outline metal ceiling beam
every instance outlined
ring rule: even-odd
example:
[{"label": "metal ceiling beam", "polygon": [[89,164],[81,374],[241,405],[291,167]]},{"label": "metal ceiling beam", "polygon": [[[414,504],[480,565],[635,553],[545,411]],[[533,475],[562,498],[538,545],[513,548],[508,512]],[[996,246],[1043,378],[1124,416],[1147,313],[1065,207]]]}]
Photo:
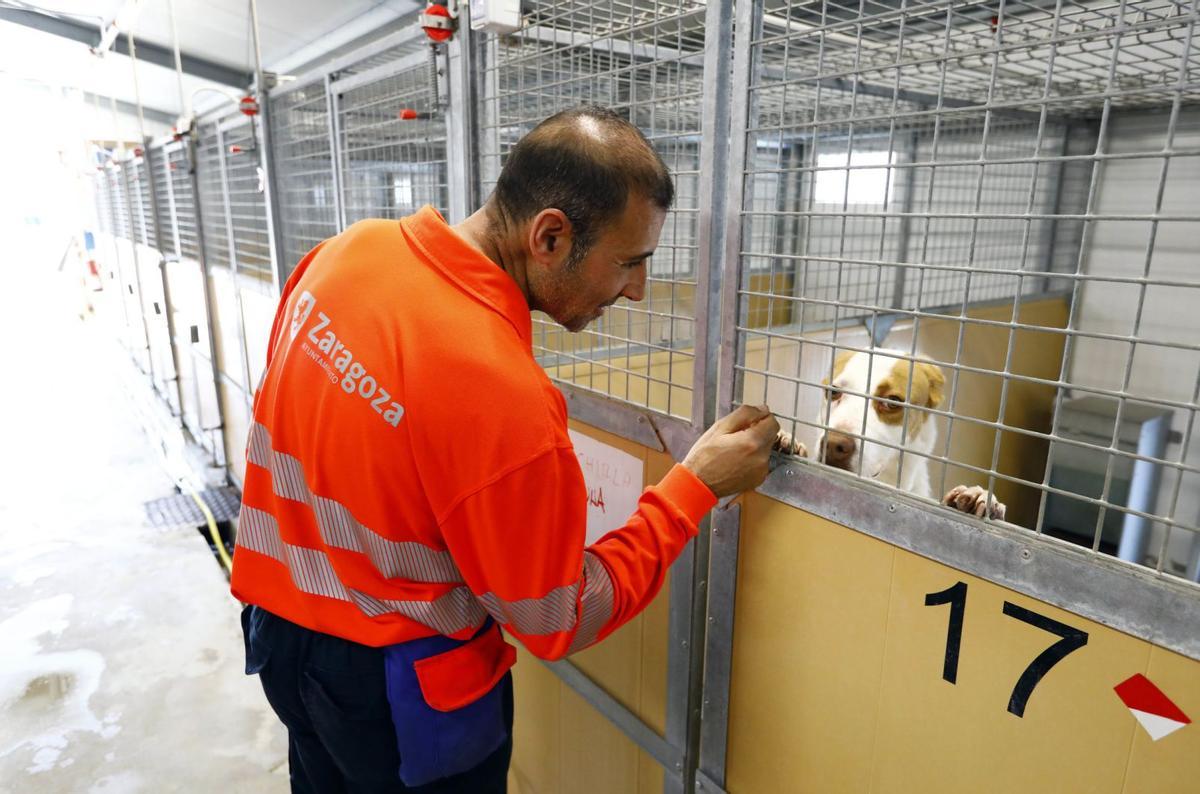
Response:
[{"label": "metal ceiling beam", "polygon": [[[100,43],[101,31],[96,27],[73,20],[28,10],[0,7],[0,20],[10,22],[95,47]],[[252,83],[252,73],[247,70],[241,70],[182,52],[181,60],[184,73],[241,89],[247,88]],[[157,44],[139,40],[137,44],[138,60],[174,70],[175,66],[173,50]],[[112,51],[128,56],[130,52],[128,36],[120,33],[112,45]]]}]

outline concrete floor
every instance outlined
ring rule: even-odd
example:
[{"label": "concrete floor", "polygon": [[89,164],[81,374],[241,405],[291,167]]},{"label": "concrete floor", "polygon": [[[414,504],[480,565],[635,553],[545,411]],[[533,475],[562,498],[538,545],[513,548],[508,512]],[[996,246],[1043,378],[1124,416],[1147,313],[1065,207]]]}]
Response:
[{"label": "concrete floor", "polygon": [[4,338],[4,383],[0,391],[0,794],[71,792],[286,792],[286,735],[265,701],[256,678],[244,676],[239,609],[215,560],[195,530],[161,531],[144,525],[143,502],[174,493],[128,403],[119,374],[130,362],[97,321],[80,322],[70,281],[54,273],[60,253],[42,245],[31,256],[5,262],[0,302],[0,338]]}]

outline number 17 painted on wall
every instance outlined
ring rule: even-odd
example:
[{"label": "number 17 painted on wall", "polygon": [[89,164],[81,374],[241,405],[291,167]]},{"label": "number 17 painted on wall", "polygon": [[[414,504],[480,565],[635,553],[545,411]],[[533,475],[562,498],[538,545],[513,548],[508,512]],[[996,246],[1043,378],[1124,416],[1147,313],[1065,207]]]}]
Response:
[{"label": "number 17 painted on wall", "polygon": [[[1018,679],[1011,694],[1007,710],[1018,717],[1023,717],[1028,700],[1036,686],[1051,668],[1072,652],[1087,644],[1089,634],[1080,630],[1005,600],[1002,613],[1062,638],[1047,648],[1032,661]],[[924,602],[926,606],[951,604],[942,678],[952,684],[956,684],[968,585],[960,581],[945,590],[927,594]]]}]

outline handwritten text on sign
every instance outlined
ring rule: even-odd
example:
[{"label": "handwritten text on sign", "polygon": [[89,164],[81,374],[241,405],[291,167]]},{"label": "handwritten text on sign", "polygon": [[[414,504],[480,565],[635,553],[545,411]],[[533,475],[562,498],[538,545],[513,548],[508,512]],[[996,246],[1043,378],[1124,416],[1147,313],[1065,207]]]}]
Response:
[{"label": "handwritten text on sign", "polygon": [[582,470],[588,492],[586,544],[590,545],[608,532],[624,525],[636,509],[638,500],[643,490],[644,477],[642,460],[571,429],[569,433]]}]

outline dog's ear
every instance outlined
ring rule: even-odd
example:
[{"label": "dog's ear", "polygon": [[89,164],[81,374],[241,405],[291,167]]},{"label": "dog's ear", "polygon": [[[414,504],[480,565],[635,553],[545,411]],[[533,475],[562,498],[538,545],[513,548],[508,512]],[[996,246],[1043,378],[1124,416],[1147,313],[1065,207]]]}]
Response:
[{"label": "dog's ear", "polygon": [[[842,372],[850,360],[856,353],[856,351],[850,350],[842,350],[835,355],[832,373],[835,378]],[[822,384],[826,386],[830,384],[830,378],[826,377],[822,379]]]},{"label": "dog's ear", "polygon": [[918,361],[914,364],[927,378],[929,385],[927,407],[936,409],[940,407],[944,401],[945,381],[945,376],[941,367],[931,362],[925,361]]}]

